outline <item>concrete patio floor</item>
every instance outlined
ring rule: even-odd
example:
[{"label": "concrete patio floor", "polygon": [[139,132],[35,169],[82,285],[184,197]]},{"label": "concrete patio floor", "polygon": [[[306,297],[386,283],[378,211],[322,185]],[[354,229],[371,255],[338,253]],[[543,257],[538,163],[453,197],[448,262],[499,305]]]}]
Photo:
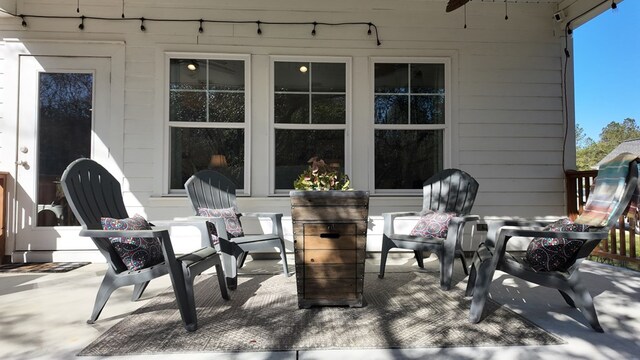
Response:
[{"label": "concrete patio floor", "polygon": [[[581,268],[585,282],[594,298],[600,321],[605,330],[604,334],[593,332],[577,310],[569,308],[557,291],[538,287],[500,272],[496,273],[491,290],[493,299],[567,341],[564,345],[501,347],[473,347],[406,349],[363,349],[274,352],[160,354],[156,355],[113,357],[109,359],[270,359],[364,359],[368,360],[387,359],[419,359],[426,358],[469,359],[640,359],[640,273],[588,261]],[[54,274],[34,273],[0,273],[0,359],[70,359],[102,333],[170,286],[170,278],[166,276],[151,282],[142,299],[134,303],[130,301],[131,287],[115,291],[95,325],[85,324],[107,264],[91,264],[67,273]],[[279,272],[277,260],[249,260],[240,273]],[[414,260],[403,254],[389,260],[387,271],[405,271],[417,269]],[[456,286],[465,288],[466,280],[457,262]],[[379,262],[377,258],[367,259],[367,272],[377,272]],[[425,264],[425,271],[438,273],[437,261],[431,258]],[[89,360],[94,357],[78,357]],[[507,323],[504,331],[509,331]]]}]

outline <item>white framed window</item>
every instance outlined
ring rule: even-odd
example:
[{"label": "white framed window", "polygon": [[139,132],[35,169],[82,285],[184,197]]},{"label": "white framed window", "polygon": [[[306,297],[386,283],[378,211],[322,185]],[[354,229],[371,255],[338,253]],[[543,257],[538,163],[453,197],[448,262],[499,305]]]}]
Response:
[{"label": "white framed window", "polygon": [[250,55],[167,53],[166,58],[167,72],[167,116],[166,159],[168,165],[167,186],[169,193],[184,193],[184,183],[192,175],[200,170],[210,168],[222,173],[235,183],[238,195],[249,195],[250,113]]},{"label": "white framed window", "polygon": [[425,180],[443,169],[448,162],[448,151],[450,120],[450,58],[372,58],[373,110],[372,163],[373,175],[370,186],[374,193],[408,194],[419,193]]},{"label": "white framed window", "polygon": [[286,193],[293,188],[293,182],[308,165],[308,161],[313,157],[319,157],[329,164],[348,174],[351,168],[350,159],[351,89],[351,58],[303,57],[283,57],[271,57],[271,107],[270,105],[272,164],[270,173],[272,194]]}]

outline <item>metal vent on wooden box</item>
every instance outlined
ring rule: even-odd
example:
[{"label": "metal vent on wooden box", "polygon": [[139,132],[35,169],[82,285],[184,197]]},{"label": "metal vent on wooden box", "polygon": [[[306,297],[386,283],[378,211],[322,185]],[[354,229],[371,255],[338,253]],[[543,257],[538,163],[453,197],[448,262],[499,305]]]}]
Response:
[{"label": "metal vent on wooden box", "polygon": [[291,191],[292,218],[293,224],[298,304],[301,309],[316,305],[346,305],[354,307],[363,306],[363,289],[369,194],[365,191]]}]

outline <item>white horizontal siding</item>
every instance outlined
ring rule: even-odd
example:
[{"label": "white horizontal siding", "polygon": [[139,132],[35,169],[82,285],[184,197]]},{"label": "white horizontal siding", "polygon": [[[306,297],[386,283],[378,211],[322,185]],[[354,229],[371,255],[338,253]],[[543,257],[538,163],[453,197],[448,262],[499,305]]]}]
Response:
[{"label": "white horizontal siding", "polygon": [[[165,134],[164,119],[157,116],[164,90],[157,87],[165,73],[158,60],[164,50],[203,53],[233,53],[254,55],[253,79],[264,79],[269,55],[324,55],[353,57],[353,75],[368,78],[369,57],[409,57],[455,55],[457,62],[452,70],[455,80],[450,98],[456,106],[452,109],[453,165],[467,171],[479,180],[480,191],[474,211],[485,216],[513,216],[560,215],[564,210],[564,187],[562,157],[564,129],[563,120],[561,50],[563,45],[557,35],[559,30],[552,18],[554,4],[508,4],[509,20],[504,21],[504,3],[473,2],[467,5],[467,29],[463,28],[463,11],[444,13],[444,1],[404,0],[329,0],[325,1],[273,0],[267,2],[256,0],[190,0],[178,2],[171,0],[126,0],[124,10],[128,17],[332,22],[371,21],[377,25],[382,46],[376,46],[375,35],[367,35],[367,26],[353,25],[338,27],[318,26],[315,38],[309,25],[262,25],[263,34],[258,36],[256,24],[204,24],[204,34],[198,34],[198,22],[170,23],[145,21],[146,32],[140,32],[140,21],[113,22],[86,19],[84,32],[77,28],[80,21],[27,18],[30,27],[23,29],[17,19],[0,18],[0,31],[3,37],[67,40],[121,40],[126,41],[124,101],[124,142],[123,165],[127,205],[154,218],[190,215],[187,199],[161,199],[155,190],[164,175],[163,164],[155,160],[163,149],[158,147],[157,134]],[[243,211],[270,210],[291,212],[286,199],[268,199],[264,169],[269,167],[269,149],[264,134],[253,132],[252,178],[261,178],[257,185],[252,182],[253,199],[242,199]],[[371,93],[370,84],[360,81],[353,84],[355,138],[360,139],[371,130],[368,120]],[[76,1],[25,0],[18,3],[19,13],[76,16]],[[268,81],[261,81],[252,90],[252,129],[268,129]],[[121,3],[96,0],[82,0],[80,6],[83,15],[121,17]],[[407,201],[372,201],[371,216],[378,216],[384,211],[407,210],[421,206],[419,197]],[[357,174],[351,174],[364,186],[369,180],[368,151],[354,150],[353,167]],[[3,99],[0,87],[0,110]],[[369,145],[359,142],[358,147]]]}]

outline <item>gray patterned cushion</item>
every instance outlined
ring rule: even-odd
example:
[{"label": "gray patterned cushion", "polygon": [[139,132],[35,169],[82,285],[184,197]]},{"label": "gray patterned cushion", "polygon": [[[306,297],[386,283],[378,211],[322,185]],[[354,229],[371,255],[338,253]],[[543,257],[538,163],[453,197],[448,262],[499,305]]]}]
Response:
[{"label": "gray patterned cushion", "polygon": [[428,211],[422,215],[420,219],[411,232],[410,235],[428,238],[446,238],[449,224],[452,218],[456,216],[456,213],[450,212],[440,212]]},{"label": "gray patterned cushion", "polygon": [[[159,239],[155,238],[112,237],[111,236],[110,240],[116,252],[129,270],[138,270],[158,264],[164,261],[161,245]],[[117,219],[106,217],[101,217],[101,222],[103,230],[151,230],[149,223],[141,216],[137,214],[130,218]]]},{"label": "gray patterned cushion", "polygon": [[[201,216],[216,218],[222,218],[225,223],[225,227],[230,237],[240,237],[244,236],[243,230],[237,214],[236,213],[234,208],[215,209],[203,208],[198,208],[198,215]],[[218,234],[215,234],[217,238]]]},{"label": "gray patterned cushion", "polygon": [[[535,271],[562,271],[567,269],[573,262],[578,251],[585,241],[581,240],[562,238],[533,238],[528,247],[524,259]],[[553,223],[546,226],[543,230],[548,231],[560,231],[583,232],[588,231],[589,225],[576,224],[567,218],[562,218]]]}]

